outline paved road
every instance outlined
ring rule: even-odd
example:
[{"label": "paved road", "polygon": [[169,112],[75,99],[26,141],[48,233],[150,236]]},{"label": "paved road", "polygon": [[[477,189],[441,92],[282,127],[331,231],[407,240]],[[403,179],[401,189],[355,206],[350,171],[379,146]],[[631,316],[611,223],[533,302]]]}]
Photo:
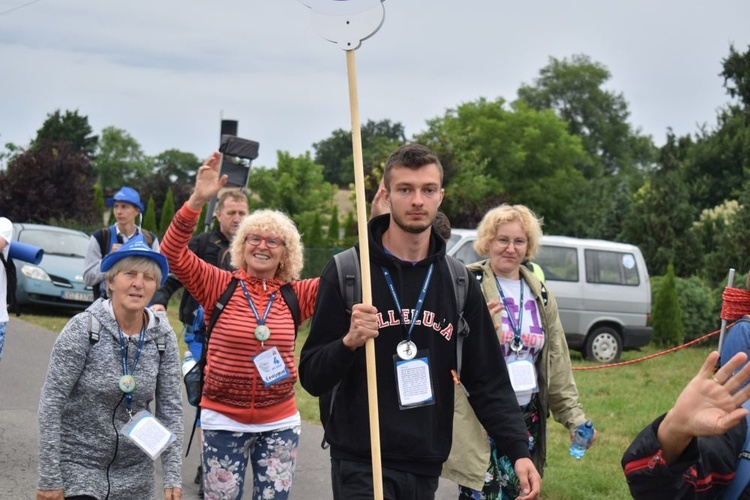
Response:
[{"label": "paved road", "polygon": [[[37,476],[37,452],[38,446],[37,407],[50,353],[55,337],[55,333],[12,317],[9,324],[2,360],[0,364],[0,500],[34,499]],[[292,500],[325,499],[330,498],[330,472],[328,452],[320,448],[322,428],[314,423],[303,423]],[[183,477],[184,499],[189,500],[198,499],[197,486],[192,482],[199,460],[199,455],[195,446],[183,463]],[[435,500],[447,500],[456,498],[457,490],[453,483],[442,479]],[[194,412],[185,400],[186,446]]]}]

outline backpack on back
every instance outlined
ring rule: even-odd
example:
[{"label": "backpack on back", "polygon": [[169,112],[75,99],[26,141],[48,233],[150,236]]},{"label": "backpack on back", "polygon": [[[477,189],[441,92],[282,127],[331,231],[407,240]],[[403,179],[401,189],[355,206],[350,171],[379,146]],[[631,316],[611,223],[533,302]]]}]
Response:
[{"label": "backpack on back", "polygon": [[18,316],[20,316],[20,308],[16,298],[17,278],[17,274],[15,265],[13,259],[9,256],[7,260],[0,251],[0,260],[5,268],[7,283],[7,292],[6,299],[9,313],[14,313]]},{"label": "backpack on back", "polygon": [[[468,397],[468,392],[460,381],[462,361],[462,350],[464,338],[470,333],[470,329],[464,317],[464,311],[468,290],[469,271],[460,261],[446,254],[445,259],[447,263],[456,300],[456,309],[458,313],[458,319],[456,327],[457,337],[457,368],[454,374],[454,382],[462,388]],[[346,305],[347,314],[351,314],[353,305],[362,302],[362,293],[361,272],[359,262],[359,255],[353,246],[333,256],[338,275],[340,292]],[[324,428],[323,439],[321,443],[322,448],[327,448],[325,433],[327,422],[333,410],[335,399],[340,383],[340,381],[329,391],[319,398],[321,418]]]}]

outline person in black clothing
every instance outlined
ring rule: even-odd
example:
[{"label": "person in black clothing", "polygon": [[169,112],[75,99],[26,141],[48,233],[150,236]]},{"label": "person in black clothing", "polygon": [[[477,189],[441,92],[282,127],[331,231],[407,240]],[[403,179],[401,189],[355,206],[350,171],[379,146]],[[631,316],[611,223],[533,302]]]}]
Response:
[{"label": "person in black clothing", "polygon": [[[217,267],[228,270],[232,270],[230,263],[231,257],[229,251],[230,242],[239,228],[241,222],[248,214],[248,203],[245,194],[238,190],[227,190],[218,198],[215,216],[219,224],[219,229],[214,231],[200,234],[191,239],[188,246],[199,258]],[[183,325],[183,336],[185,342],[196,360],[200,359],[203,343],[203,336],[193,331],[194,320],[199,307],[198,303],[187,291],[183,291],[183,295],[180,303],[179,318]],[[171,296],[183,286],[175,276],[170,274],[165,284],[155,294],[152,300],[151,309],[159,311],[166,311]],[[203,487],[201,483],[202,471],[199,465],[195,481],[200,485],[199,495],[202,499]],[[198,443],[200,447],[200,431],[198,437]]]},{"label": "person in black clothing", "polygon": [[[457,368],[458,313],[443,241],[431,228],[443,196],[442,168],[437,157],[424,146],[413,144],[398,148],[388,159],[384,173],[385,199],[391,213],[372,218],[368,230],[373,298],[372,305],[354,304],[350,317],[341,293],[336,265],[332,260],[323,271],[309,335],[301,353],[299,372],[302,386],[314,396],[319,396],[325,436],[331,450],[333,497],[339,499],[372,498],[373,492],[364,343],[374,338],[384,491],[388,499],[434,499],[441,468],[451,448],[455,388],[451,372]],[[461,381],[470,394],[470,403],[484,426],[510,458],[521,481],[524,499],[538,498],[542,481],[529,456],[527,431],[516,401],[491,318],[477,283],[470,279],[463,315],[470,330],[463,343]]]},{"label": "person in black clothing", "polygon": [[[625,452],[621,462],[632,496],[637,499],[658,499],[669,498],[692,499],[750,498],[750,475],[735,479],[735,473],[741,467],[740,462],[747,461],[747,401],[750,396],[750,363],[745,363],[748,358],[746,339],[744,349],[737,352],[714,374],[719,355],[715,350],[710,354],[699,372],[682,391],[672,408],[641,431]],[[722,360],[729,353],[722,347]]]}]

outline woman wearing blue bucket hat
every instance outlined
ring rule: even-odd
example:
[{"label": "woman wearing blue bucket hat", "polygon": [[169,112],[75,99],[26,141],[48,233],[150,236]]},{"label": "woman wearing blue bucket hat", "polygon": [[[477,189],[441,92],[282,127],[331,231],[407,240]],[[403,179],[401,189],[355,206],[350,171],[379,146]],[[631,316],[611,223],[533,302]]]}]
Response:
[{"label": "woman wearing blue bucket hat", "polygon": [[[103,259],[101,265],[110,298],[97,300],[84,312],[74,316],[64,328],[54,344],[39,406],[39,476],[37,499],[78,497],[119,499],[156,498],[154,459],[160,455],[164,477],[164,499],[182,498],[181,481],[183,416],[179,358],[176,336],[164,313],[155,313],[147,307],[156,289],[166,278],[169,271],[166,257],[151,249],[139,234]],[[147,427],[158,430],[159,444],[151,446],[139,438],[138,429]]]}]

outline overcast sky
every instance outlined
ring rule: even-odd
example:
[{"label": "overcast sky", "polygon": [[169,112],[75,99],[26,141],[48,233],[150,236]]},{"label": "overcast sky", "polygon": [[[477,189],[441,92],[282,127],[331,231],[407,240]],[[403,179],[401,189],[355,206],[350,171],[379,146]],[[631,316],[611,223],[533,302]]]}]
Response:
[{"label": "overcast sky", "polygon": [[[260,142],[258,165],[275,165],[278,149],[299,156],[337,129],[351,129],[345,52],[313,32],[310,10],[295,0],[0,0],[0,143],[27,145],[53,110],[79,110],[98,135],[104,127],[114,126],[130,133],[150,156],[174,148],[204,157],[218,147],[221,118],[239,120],[239,136]],[[605,65],[613,75],[606,88],[623,93],[631,112],[630,123],[662,145],[668,126],[679,135],[696,132],[700,124],[715,125],[716,110],[729,101],[719,76],[731,42],[742,53],[750,46],[750,0],[507,1],[501,0],[386,0],[383,28],[357,50],[356,59],[361,120],[388,120],[403,123],[408,137],[425,129],[426,120],[444,115],[445,110],[480,97],[514,99],[520,84],[531,83],[552,56],[559,59],[582,53]]]}]

